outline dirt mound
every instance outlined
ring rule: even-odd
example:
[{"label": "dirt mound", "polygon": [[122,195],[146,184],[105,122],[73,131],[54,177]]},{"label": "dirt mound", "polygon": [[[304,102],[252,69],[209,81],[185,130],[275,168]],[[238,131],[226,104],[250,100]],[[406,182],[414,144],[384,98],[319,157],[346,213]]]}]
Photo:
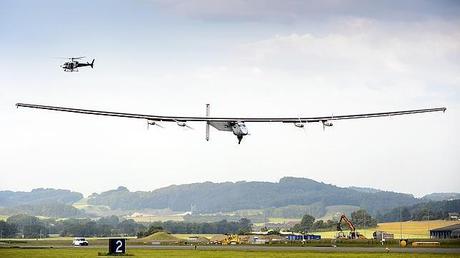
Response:
[{"label": "dirt mound", "polygon": [[158,232],[140,239],[138,240],[147,241],[179,241],[180,239],[166,232]]}]

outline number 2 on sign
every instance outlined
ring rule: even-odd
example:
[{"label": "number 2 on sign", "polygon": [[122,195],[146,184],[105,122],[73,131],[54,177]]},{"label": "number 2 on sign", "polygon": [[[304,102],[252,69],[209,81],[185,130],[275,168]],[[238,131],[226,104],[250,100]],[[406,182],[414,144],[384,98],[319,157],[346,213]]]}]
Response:
[{"label": "number 2 on sign", "polygon": [[119,253],[124,252],[119,248],[122,248],[123,244],[121,240],[117,240],[119,241],[116,241],[116,246],[117,246],[115,250],[116,253]]}]

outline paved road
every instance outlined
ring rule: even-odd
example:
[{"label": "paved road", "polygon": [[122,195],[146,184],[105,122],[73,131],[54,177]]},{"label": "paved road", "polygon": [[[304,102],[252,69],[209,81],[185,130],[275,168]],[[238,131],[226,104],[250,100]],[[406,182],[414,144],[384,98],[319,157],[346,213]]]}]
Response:
[{"label": "paved road", "polygon": [[[338,253],[342,252],[361,253],[365,252],[372,253],[384,253],[388,251],[382,247],[316,247],[270,246],[244,245],[236,245],[234,246],[197,246],[197,250],[226,250],[249,251],[307,251],[331,253]],[[456,254],[460,254],[460,248],[389,248],[389,252],[394,253],[427,253]],[[140,249],[163,250],[193,250],[195,246],[189,246],[179,245],[175,246],[157,245],[127,245],[127,249]],[[24,246],[21,248],[51,248],[55,249],[66,248],[107,248],[107,246],[97,245],[85,247],[61,246]]]}]

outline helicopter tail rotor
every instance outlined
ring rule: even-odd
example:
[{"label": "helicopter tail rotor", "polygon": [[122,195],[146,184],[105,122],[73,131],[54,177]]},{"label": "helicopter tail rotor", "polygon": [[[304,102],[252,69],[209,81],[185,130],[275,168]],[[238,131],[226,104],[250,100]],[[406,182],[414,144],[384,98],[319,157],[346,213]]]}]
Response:
[{"label": "helicopter tail rotor", "polygon": [[93,65],[94,67],[94,63],[95,59],[94,58],[90,64],[91,68],[94,68]]}]

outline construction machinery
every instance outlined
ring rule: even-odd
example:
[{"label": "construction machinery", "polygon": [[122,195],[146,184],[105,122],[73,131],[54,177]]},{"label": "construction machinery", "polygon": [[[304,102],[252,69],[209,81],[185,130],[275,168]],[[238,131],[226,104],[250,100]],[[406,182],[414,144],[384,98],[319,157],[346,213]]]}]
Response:
[{"label": "construction machinery", "polygon": [[[339,217],[341,218],[338,220],[337,228],[338,234],[337,232],[336,238],[341,239],[366,239],[366,237],[358,232],[357,233],[356,228],[351,221],[351,220],[348,219],[345,214],[343,214]],[[350,233],[347,235],[343,232],[342,227],[342,221],[344,221],[348,226],[350,230]]]},{"label": "construction machinery", "polygon": [[228,235],[227,237],[222,240],[222,244],[225,245],[232,245],[241,244],[241,240],[239,236],[240,235],[235,235],[231,234],[233,235]]},{"label": "construction machinery", "polygon": [[225,234],[227,235],[216,236],[212,238],[211,239],[210,244],[221,245],[233,245],[240,244],[244,241],[239,235],[233,234]]}]

